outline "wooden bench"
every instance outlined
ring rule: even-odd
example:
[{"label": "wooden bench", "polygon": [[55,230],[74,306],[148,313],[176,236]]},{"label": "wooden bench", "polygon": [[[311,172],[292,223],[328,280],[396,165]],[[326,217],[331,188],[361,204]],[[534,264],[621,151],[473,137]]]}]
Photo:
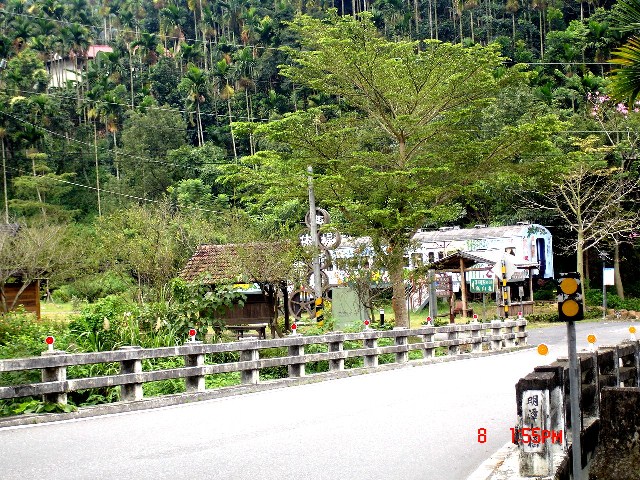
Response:
[{"label": "wooden bench", "polygon": [[[455,318],[456,315],[463,315],[462,301],[456,301],[454,306],[451,312],[450,313],[450,321],[453,322]],[[473,309],[471,308],[467,308],[466,311],[466,317],[471,318],[473,317]]]},{"label": "wooden bench", "polygon": [[268,327],[268,323],[248,323],[246,324],[230,325],[226,325],[226,329],[230,330],[235,331],[238,339],[244,338],[244,334],[246,331],[255,330],[258,334],[258,339],[266,339],[266,328]]}]

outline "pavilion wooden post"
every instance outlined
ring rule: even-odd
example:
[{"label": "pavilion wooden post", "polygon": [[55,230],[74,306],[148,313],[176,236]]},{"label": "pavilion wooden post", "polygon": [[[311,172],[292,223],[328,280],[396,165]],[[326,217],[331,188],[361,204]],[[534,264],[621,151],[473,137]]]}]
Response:
[{"label": "pavilion wooden post", "polygon": [[533,281],[532,270],[531,268],[528,270],[529,274],[529,291],[530,295],[529,296],[530,298],[528,299],[532,302],[534,301],[533,290]]},{"label": "pavilion wooden post", "polygon": [[461,285],[462,307],[462,317],[467,319],[467,292],[465,274],[464,260],[461,255],[459,260],[460,264]]}]

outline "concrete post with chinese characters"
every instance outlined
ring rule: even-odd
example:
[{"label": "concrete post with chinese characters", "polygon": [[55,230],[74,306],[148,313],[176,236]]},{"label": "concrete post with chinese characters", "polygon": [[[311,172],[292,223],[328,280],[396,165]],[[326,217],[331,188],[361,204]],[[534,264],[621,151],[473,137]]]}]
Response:
[{"label": "concrete post with chinese characters", "polygon": [[521,477],[541,477],[552,476],[563,458],[566,448],[564,430],[564,397],[561,380],[556,372],[533,372],[520,380],[516,386],[518,415],[518,424],[512,432],[512,440],[518,445],[520,456],[519,464]]}]

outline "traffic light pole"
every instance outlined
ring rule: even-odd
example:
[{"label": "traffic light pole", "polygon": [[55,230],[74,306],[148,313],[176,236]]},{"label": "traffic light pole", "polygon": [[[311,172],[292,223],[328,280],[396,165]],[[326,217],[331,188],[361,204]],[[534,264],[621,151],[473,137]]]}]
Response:
[{"label": "traffic light pole", "polygon": [[579,397],[580,391],[580,386],[577,355],[575,322],[570,319],[567,323],[569,369],[570,397],[571,422],[572,444],[572,456],[573,480],[582,480],[581,447],[581,414]]}]

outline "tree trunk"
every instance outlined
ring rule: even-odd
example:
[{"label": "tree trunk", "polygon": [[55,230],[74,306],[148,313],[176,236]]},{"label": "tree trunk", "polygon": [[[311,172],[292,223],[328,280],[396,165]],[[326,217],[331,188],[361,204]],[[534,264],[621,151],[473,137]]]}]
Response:
[{"label": "tree trunk", "polygon": [[475,43],[474,29],[473,20],[473,13],[474,12],[470,11],[470,24],[471,38],[473,43]]},{"label": "tree trunk", "polygon": [[32,156],[32,171],[35,182],[35,186],[38,200],[41,205],[41,210],[44,218],[45,216],[46,218],[46,211],[44,206],[44,202],[36,179],[37,177],[35,163],[35,156]]},{"label": "tree trunk", "polygon": [[614,240],[614,274],[616,290],[618,297],[622,300],[624,300],[624,293],[623,286],[620,274],[620,261],[619,242]]},{"label": "tree trunk", "polygon": [[582,230],[578,230],[578,239],[576,247],[576,270],[579,276],[584,293],[585,287],[584,262],[584,233]]},{"label": "tree trunk", "polygon": [[119,182],[120,178],[120,175],[118,162],[117,155],[117,141],[116,132],[114,128],[113,132],[114,150],[114,163],[116,171],[116,178]]},{"label": "tree trunk", "polygon": [[392,260],[392,265],[389,266],[389,272],[392,285],[392,306],[395,317],[395,327],[409,327],[409,323],[407,307],[407,298],[404,283],[404,266],[402,262],[402,253],[400,253],[400,262],[396,259]]},{"label": "tree trunk", "polygon": [[228,107],[229,123],[233,152],[234,156],[234,160],[237,161],[237,151],[236,146],[235,139],[232,128],[232,116],[231,105],[230,96],[227,100]]},{"label": "tree trunk", "polygon": [[1,138],[0,141],[2,149],[3,174],[3,183],[5,218],[5,223],[9,224],[8,196],[7,184],[6,161],[6,154],[5,149],[4,138]]},{"label": "tree trunk", "polygon": [[97,128],[96,121],[94,121],[94,152],[95,158],[96,180],[97,200],[98,212],[100,218],[101,216],[101,202],[100,193],[99,170],[98,154],[97,143]]},{"label": "tree trunk", "polygon": [[438,24],[437,5],[437,0],[434,4],[434,23],[435,39],[438,40],[439,40],[438,28]]},{"label": "tree trunk", "polygon": [[131,48],[129,46],[129,58],[130,62],[129,66],[130,74],[130,78],[131,100],[131,107],[133,110],[134,106],[134,95],[133,74],[133,57],[131,52]]},{"label": "tree trunk", "polygon": [[542,15],[542,10],[539,10],[539,16],[540,36],[540,57],[542,61],[544,58],[544,48],[543,44],[544,40],[544,35],[543,33],[544,29],[544,25]]},{"label": "tree trunk", "polygon": [[198,145],[200,148],[203,144],[203,139],[202,126],[200,109],[198,100],[196,100],[197,118],[197,129],[198,141]]}]

